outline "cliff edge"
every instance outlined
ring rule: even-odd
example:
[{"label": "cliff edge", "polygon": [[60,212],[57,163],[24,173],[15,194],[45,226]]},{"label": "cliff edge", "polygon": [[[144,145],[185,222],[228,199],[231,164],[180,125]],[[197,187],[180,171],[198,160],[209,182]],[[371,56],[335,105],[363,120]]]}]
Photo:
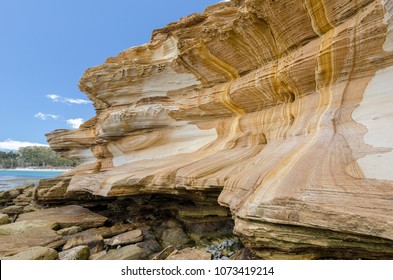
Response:
[{"label": "cliff edge", "polygon": [[87,70],[79,82],[79,87],[94,103],[97,115],[76,130],[58,130],[46,135],[50,146],[65,157],[80,160],[84,163],[74,170],[53,180],[43,180],[37,191],[37,201],[50,204],[101,199],[119,200],[138,209],[151,207],[165,209],[189,225],[202,220],[211,223],[234,219],[234,232],[244,244],[260,257],[268,259],[301,258],[393,258],[393,133],[390,128],[393,120],[393,40],[392,1],[384,0],[280,0],[233,0],[208,7],[202,14],[192,14],[153,32],[150,43],[125,50],[116,57],[108,58],[104,64]]}]

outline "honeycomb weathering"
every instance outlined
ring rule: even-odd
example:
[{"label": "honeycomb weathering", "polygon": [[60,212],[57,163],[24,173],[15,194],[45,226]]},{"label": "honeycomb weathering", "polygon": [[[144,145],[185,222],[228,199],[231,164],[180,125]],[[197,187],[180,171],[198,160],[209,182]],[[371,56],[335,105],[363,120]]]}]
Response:
[{"label": "honeycomb weathering", "polygon": [[[393,256],[393,134],[391,128],[393,117],[393,72],[392,1],[386,0],[295,0],[245,0],[220,3],[207,8],[204,13],[191,15],[154,32],[150,43],[128,49],[99,66],[88,69],[78,85],[94,103],[98,115],[74,131],[58,130],[47,135],[50,146],[65,156],[82,160],[84,164],[62,177],[56,185],[44,188],[39,194],[40,200],[49,201],[86,193],[108,197],[124,197],[146,194],[166,195],[186,198],[206,208],[209,215],[220,213],[223,207],[229,208],[235,221],[235,233],[242,237],[243,243],[264,258],[303,258],[344,257],[353,252],[369,257]],[[214,201],[209,198],[216,193]]]}]

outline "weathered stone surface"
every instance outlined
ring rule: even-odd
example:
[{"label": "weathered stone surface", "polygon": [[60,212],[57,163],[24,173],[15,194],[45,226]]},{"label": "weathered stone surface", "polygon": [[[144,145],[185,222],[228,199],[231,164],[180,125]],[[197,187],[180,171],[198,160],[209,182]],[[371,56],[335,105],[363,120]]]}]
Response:
[{"label": "weathered stone surface", "polygon": [[17,221],[24,221],[39,220],[44,222],[51,226],[55,226],[59,228],[59,229],[74,226],[78,226],[85,229],[102,226],[105,222],[108,219],[92,212],[87,209],[80,206],[74,205],[70,205],[68,206],[53,208],[45,209],[31,213],[27,213],[23,214],[18,217]]},{"label": "weathered stone surface", "polygon": [[123,233],[132,229],[133,229],[133,225],[131,224],[117,224],[111,227],[101,227],[89,229],[88,231],[101,235],[104,238],[109,238]]},{"label": "weathered stone surface", "polygon": [[68,237],[69,238],[64,246],[63,245],[63,250],[67,250],[77,246],[84,245],[88,246],[89,249],[92,254],[96,253],[103,250],[104,246],[104,242],[103,237],[97,234],[87,231],[79,233],[78,233]]},{"label": "weathered stone surface", "polygon": [[0,226],[0,256],[7,256],[15,254],[28,249],[29,247],[40,246],[46,246],[61,239],[60,235],[57,235],[55,231],[50,228],[46,222],[33,220],[31,221],[21,221],[13,223]]},{"label": "weathered stone surface", "polygon": [[107,254],[108,253],[104,250],[97,253],[93,254],[90,255],[89,260],[97,260]]},{"label": "weathered stone surface", "polygon": [[63,251],[59,253],[59,259],[62,260],[88,260],[90,256],[90,250],[88,246],[78,246],[71,249]]},{"label": "weathered stone surface", "polygon": [[129,244],[133,244],[139,242],[143,240],[143,235],[141,230],[140,229],[136,229],[136,230],[129,231],[115,236],[110,239],[107,243],[107,245],[111,246],[115,246]]},{"label": "weathered stone surface", "polygon": [[[103,225],[107,218],[93,213],[85,208],[78,206],[73,205],[69,206],[40,210],[35,212],[20,214],[15,223],[0,226],[0,256],[5,256],[17,253],[29,247],[38,246],[48,246],[56,248],[65,242],[61,238],[54,229],[66,228],[73,226],[79,226],[82,228],[88,228]],[[81,243],[74,246],[85,244]]]},{"label": "weathered stone surface", "polygon": [[113,249],[108,251],[108,253],[98,258],[98,260],[133,260],[144,259],[146,256],[145,251],[141,248],[135,245],[130,245],[122,247],[119,249]]},{"label": "weathered stone surface", "polygon": [[128,49],[99,66],[87,70],[78,85],[94,103],[97,115],[76,131],[59,130],[47,135],[50,145],[64,156],[79,159],[87,163],[65,176],[43,184],[36,197],[43,202],[91,194],[104,197],[122,197],[150,195],[183,199],[186,211],[176,207],[176,215],[190,218],[195,211],[195,219],[226,216],[229,208],[234,219],[236,233],[260,256],[266,258],[297,258],[344,257],[392,258],[393,230],[393,171],[393,131],[386,128],[391,126],[393,101],[391,77],[393,73],[393,17],[391,1],[372,0],[276,1],[255,0],[239,1],[234,0],[208,7],[202,14],[194,14],[153,32],[151,43]]},{"label": "weathered stone surface", "polygon": [[7,207],[6,207],[1,210],[2,213],[11,215],[20,214],[24,212],[24,206],[16,205],[12,205]]},{"label": "weathered stone surface", "polygon": [[44,247],[37,246],[35,247],[31,247],[24,251],[9,257],[3,258],[5,260],[55,260],[59,257],[57,252],[53,249]]},{"label": "weathered stone surface", "polygon": [[204,252],[200,250],[190,248],[186,248],[179,251],[175,251],[166,258],[166,260],[211,260],[211,253]]},{"label": "weathered stone surface", "polygon": [[71,235],[82,231],[82,228],[78,226],[72,226],[72,227],[60,229],[61,230],[56,231],[56,233],[63,236],[67,235]]},{"label": "weathered stone surface", "polygon": [[0,225],[7,224],[10,222],[10,219],[8,215],[6,214],[0,214]]}]

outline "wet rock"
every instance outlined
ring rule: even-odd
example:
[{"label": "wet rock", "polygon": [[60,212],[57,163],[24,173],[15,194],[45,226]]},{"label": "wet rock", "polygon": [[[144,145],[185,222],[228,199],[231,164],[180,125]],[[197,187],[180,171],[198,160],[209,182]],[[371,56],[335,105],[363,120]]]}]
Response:
[{"label": "wet rock", "polygon": [[191,248],[186,248],[179,251],[175,251],[166,258],[166,260],[210,260],[211,258],[211,254],[203,251]]},{"label": "wet rock", "polygon": [[82,231],[82,228],[78,226],[73,226],[71,227],[62,229],[57,231],[56,233],[63,236],[75,234]]},{"label": "wet rock", "polygon": [[63,251],[66,250],[82,245],[85,245],[89,247],[91,253],[96,253],[103,250],[104,246],[104,242],[103,237],[97,234],[90,232],[86,231],[84,232],[78,233],[71,236],[69,238],[66,243],[63,247]]},{"label": "wet rock", "polygon": [[115,236],[110,239],[107,243],[107,245],[112,246],[125,245],[129,244],[133,244],[139,242],[143,240],[143,235],[141,230],[140,229],[136,229],[136,230],[129,231]]},{"label": "wet rock", "polygon": [[62,260],[85,260],[89,259],[90,255],[90,250],[88,246],[78,246],[71,249],[59,253],[59,259]]},{"label": "wet rock", "polygon": [[10,222],[9,216],[6,214],[0,214],[0,225],[7,224]]},{"label": "wet rock", "polygon": [[98,258],[98,260],[137,260],[144,259],[146,256],[144,249],[137,247],[139,246],[133,245],[130,245],[122,247],[118,250],[114,249],[110,250],[104,255]]},{"label": "wet rock", "polygon": [[5,258],[2,259],[6,260],[53,260],[58,259],[58,253],[54,249],[38,246],[34,247],[31,247],[24,251],[9,257]]}]

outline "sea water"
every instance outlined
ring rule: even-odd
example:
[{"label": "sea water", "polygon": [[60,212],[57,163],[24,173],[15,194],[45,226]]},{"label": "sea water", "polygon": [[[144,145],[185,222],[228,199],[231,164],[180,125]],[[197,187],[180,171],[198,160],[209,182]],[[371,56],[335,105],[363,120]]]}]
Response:
[{"label": "sea water", "polygon": [[0,190],[8,190],[15,187],[24,185],[29,184],[37,184],[41,178],[43,179],[55,177],[65,172],[66,171],[50,170],[19,170],[0,170]]}]

